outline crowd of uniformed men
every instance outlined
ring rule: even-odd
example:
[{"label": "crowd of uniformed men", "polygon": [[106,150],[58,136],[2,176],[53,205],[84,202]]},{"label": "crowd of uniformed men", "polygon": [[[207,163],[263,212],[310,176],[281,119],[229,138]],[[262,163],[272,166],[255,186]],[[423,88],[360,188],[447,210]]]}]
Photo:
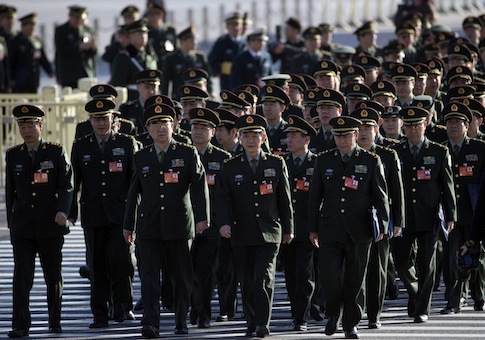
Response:
[{"label": "crowd of uniformed men", "polygon": [[[111,84],[96,85],[89,90],[92,98],[85,107],[90,119],[79,123],[69,160],[64,147],[41,138],[44,112],[33,105],[20,105],[13,110],[24,142],[6,152],[6,205],[15,263],[12,330],[8,337],[27,337],[30,327],[29,292],[32,287],[35,257],[38,252],[46,280],[50,333],[61,333],[62,247],[70,226],[79,219],[84,230],[87,263],[82,272],[91,282],[92,329],[108,327],[110,318],[118,322],[135,319],[133,311],[143,309],[142,336],[149,338],[159,337],[161,307],[175,312],[175,334],[188,334],[187,318],[201,329],[212,326],[211,300],[216,286],[219,298],[219,314],[214,321],[223,322],[237,317],[236,293],[240,285],[243,315],[247,323],[246,336],[268,336],[276,270],[284,270],[294,331],[306,331],[309,317],[319,321],[326,317],[325,335],[333,335],[341,324],[346,338],[359,338],[357,328],[365,310],[369,328],[378,328],[385,298],[396,299],[399,293],[396,272],[408,294],[408,314],[417,324],[428,321],[432,294],[443,276],[447,304],[441,314],[459,313],[471,293],[475,311],[484,311],[484,289],[482,240],[484,236],[485,184],[482,179],[485,162],[485,135],[480,129],[485,113],[485,16],[464,18],[462,37],[444,25],[432,24],[412,11],[396,25],[396,37],[384,47],[376,46],[376,23],[366,22],[354,32],[359,44],[357,48],[332,43],[334,27],[326,23],[303,30],[298,19],[290,18],[284,23],[286,40],[266,44],[268,37],[263,30],[245,31],[248,17],[233,12],[226,17],[227,34],[216,40],[208,56],[197,50],[194,26],[179,32],[164,22],[164,2],[148,0],[144,19],[136,6],[127,6],[121,13],[125,20],[102,57],[111,64]],[[34,33],[35,13],[20,18],[22,29],[15,37],[12,30],[16,9],[2,4],[0,11],[2,42],[2,89],[35,93],[39,84],[39,66],[54,74]],[[91,29],[85,23],[87,8],[71,6],[67,23],[56,28],[56,74],[60,85],[76,87],[78,78],[94,75],[97,46]],[[118,95],[114,86],[128,86],[131,100],[116,109],[113,99]],[[141,278],[141,297],[134,306],[132,287],[136,264]],[[213,95],[212,76],[219,77],[221,102]],[[281,73],[271,74],[278,60]],[[474,265],[462,263],[468,254]]]}]

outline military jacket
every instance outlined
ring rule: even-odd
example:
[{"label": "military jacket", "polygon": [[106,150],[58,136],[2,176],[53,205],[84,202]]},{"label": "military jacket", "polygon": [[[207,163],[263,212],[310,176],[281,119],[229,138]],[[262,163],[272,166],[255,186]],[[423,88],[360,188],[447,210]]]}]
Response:
[{"label": "military jacket", "polygon": [[268,136],[270,149],[273,154],[280,155],[288,152],[287,145],[287,135],[285,131],[288,126],[287,122],[282,119],[280,125],[274,132],[272,136],[270,135],[269,128],[266,129],[267,135]]},{"label": "military jacket", "polygon": [[208,55],[208,61],[214,76],[220,76],[221,90],[231,90],[235,87],[231,83],[231,73],[233,61],[236,55],[243,51],[245,44],[244,40],[242,39],[233,40],[227,33],[217,39]]},{"label": "military jacket", "polygon": [[231,81],[233,88],[243,84],[254,84],[259,86],[258,81],[259,80],[264,77],[272,74],[271,66],[272,67],[271,57],[267,51],[261,51],[260,57],[254,58],[248,50],[247,50],[237,55],[234,60],[231,73]]}]

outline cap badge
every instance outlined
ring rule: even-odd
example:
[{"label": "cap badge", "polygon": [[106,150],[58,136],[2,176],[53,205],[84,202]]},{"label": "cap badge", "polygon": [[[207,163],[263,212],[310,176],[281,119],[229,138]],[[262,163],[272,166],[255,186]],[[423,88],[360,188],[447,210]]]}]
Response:
[{"label": "cap badge", "polygon": [[156,73],[155,71],[151,71],[149,74],[149,77],[153,77],[151,78],[155,77]]},{"label": "cap badge", "polygon": [[198,110],[197,113],[197,115],[201,117],[205,115],[204,114],[203,110]]},{"label": "cap badge", "polygon": [[349,67],[348,70],[349,73],[354,73],[355,71],[356,70],[352,67]]},{"label": "cap badge", "polygon": [[294,121],[291,117],[288,119],[288,123],[291,125],[295,124],[294,123]]},{"label": "cap badge", "polygon": [[102,86],[98,86],[98,90],[97,88],[98,92],[99,93],[103,93],[104,91],[104,87]]},{"label": "cap badge", "polygon": [[312,90],[311,92],[309,92],[308,96],[311,100],[312,99],[315,97],[315,94]]},{"label": "cap badge", "polygon": [[364,117],[368,117],[368,113],[367,110],[362,110],[361,112],[361,116]]},{"label": "cap badge", "polygon": [[355,84],[353,87],[353,90],[356,91],[360,91],[360,85],[359,84]]},{"label": "cap badge", "polygon": [[189,77],[191,77],[192,78],[196,76],[196,72],[192,70],[192,71],[189,72]]},{"label": "cap badge", "polygon": [[97,108],[99,109],[104,107],[104,105],[102,101],[97,101],[96,104],[96,108]]},{"label": "cap badge", "polygon": [[368,63],[368,59],[364,57],[361,59],[361,61],[363,64],[367,64]]},{"label": "cap badge", "polygon": [[451,107],[451,111],[454,112],[458,111],[458,106],[455,104],[454,103]]},{"label": "cap badge", "polygon": [[273,88],[269,86],[268,86],[266,90],[267,93],[273,93]]},{"label": "cap badge", "polygon": [[340,117],[337,121],[337,124],[340,125],[344,125],[345,124],[345,120],[341,118]]},{"label": "cap badge", "polygon": [[324,90],[323,96],[326,97],[330,97],[330,93],[327,89],[325,92]]},{"label": "cap badge", "polygon": [[385,86],[386,85],[382,82],[379,82],[377,86],[379,89],[383,89]]},{"label": "cap badge", "polygon": [[162,113],[162,107],[157,105],[154,110],[156,114],[157,113]]},{"label": "cap badge", "polygon": [[25,106],[24,105],[21,109],[21,112],[24,113],[28,113],[29,112],[29,108]]},{"label": "cap badge", "polygon": [[247,116],[246,121],[246,123],[251,124],[255,121],[254,120],[253,117],[249,116]]},{"label": "cap badge", "polygon": [[183,89],[184,94],[189,94],[190,92],[190,88],[186,87]]},{"label": "cap badge", "polygon": [[415,114],[414,110],[413,109],[409,109],[408,112],[408,116],[414,116]]},{"label": "cap badge", "polygon": [[227,100],[228,98],[227,93],[223,92],[225,93],[222,93],[222,98],[223,100]]},{"label": "cap badge", "polygon": [[397,69],[398,74],[399,73],[403,73],[404,72],[404,68],[401,66],[400,65]]},{"label": "cap badge", "polygon": [[465,92],[464,87],[463,89],[462,87],[458,89],[458,93],[460,94],[464,94]]},{"label": "cap badge", "polygon": [[328,67],[328,63],[324,61],[321,63],[321,67],[323,68],[327,68]]},{"label": "cap badge", "polygon": [[238,97],[241,99],[245,100],[245,97],[244,93],[240,93]]},{"label": "cap badge", "polygon": [[454,52],[459,52],[460,50],[460,45],[459,47],[458,45],[454,47]]},{"label": "cap badge", "polygon": [[155,102],[159,104],[163,103],[163,101],[162,97],[158,97],[160,96],[156,97]]}]

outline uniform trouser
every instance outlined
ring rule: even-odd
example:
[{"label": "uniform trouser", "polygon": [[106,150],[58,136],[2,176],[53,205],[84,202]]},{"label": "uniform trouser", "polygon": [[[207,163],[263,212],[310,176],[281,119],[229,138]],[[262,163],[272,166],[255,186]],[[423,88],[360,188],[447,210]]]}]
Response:
[{"label": "uniform trouser", "polygon": [[275,274],[276,259],[279,248],[279,244],[267,243],[266,244],[254,246],[233,246],[234,254],[237,267],[241,274],[241,283],[243,307],[248,329],[254,330],[256,326],[263,325],[268,326],[271,318],[272,306],[274,292]]},{"label": "uniform trouser", "polygon": [[354,243],[348,235],[346,242],[324,242],[320,244],[319,270],[326,300],[325,311],[327,316],[339,316],[343,306],[342,323],[345,330],[349,330],[358,325],[362,317],[363,306],[358,303],[358,297],[360,292],[363,287],[365,275],[369,257],[370,243]]},{"label": "uniform trouser", "polygon": [[194,267],[194,282],[191,299],[192,311],[191,313],[196,313],[199,322],[209,321],[211,318],[211,301],[213,296],[215,283],[215,271],[218,249],[219,237],[215,236],[197,236],[193,242],[191,251],[192,255],[192,260]]},{"label": "uniform trouser", "polygon": [[130,310],[133,303],[132,279],[134,270],[130,248],[123,238],[122,226],[118,225],[108,225],[108,226],[92,228],[84,228],[84,233],[90,266],[91,294],[91,308],[95,322],[108,322],[108,308],[107,303],[111,298],[116,309],[120,305],[126,310]]},{"label": "uniform trouser", "polygon": [[366,308],[369,322],[372,323],[379,321],[381,315],[386,293],[387,283],[387,275],[389,255],[389,245],[390,243],[387,234],[381,241],[372,243],[371,246],[368,266],[366,276],[365,290]]},{"label": "uniform trouser", "polygon": [[416,301],[415,311],[415,315],[429,314],[431,299],[435,278],[435,270],[436,262],[435,258],[436,242],[436,235],[431,231],[427,231],[417,232],[406,229],[404,229],[402,237],[393,238],[393,254],[397,271],[407,290],[410,300]]},{"label": "uniform trouser", "polygon": [[480,261],[479,267],[469,281],[461,281],[458,275],[457,253],[461,252],[460,248],[468,240],[469,226],[456,225],[449,235],[448,241],[445,245],[444,250],[444,258],[443,269],[447,274],[450,279],[449,295],[448,300],[448,307],[456,308],[460,308],[460,298],[462,297],[462,293],[465,289],[468,283],[470,287],[471,296],[475,302],[483,301],[484,297],[483,268],[483,260]]},{"label": "uniform trouser", "polygon": [[315,286],[314,293],[312,299],[312,304],[315,304],[322,308],[326,307],[325,306],[325,295],[323,290],[323,286],[321,282],[321,277],[319,274],[319,248],[315,248],[313,256],[314,269],[315,279]]},{"label": "uniform trouser", "polygon": [[441,281],[441,276],[443,276],[443,280],[445,284],[446,289],[445,290],[445,298],[448,299],[450,282],[451,278],[448,276],[449,272],[445,270],[444,266],[446,266],[445,261],[446,261],[445,256],[446,256],[445,251],[446,244],[447,242],[445,238],[444,234],[441,228],[438,231],[436,247],[436,261],[435,280],[434,289],[438,289]]},{"label": "uniform trouser", "polygon": [[160,324],[160,272],[162,268],[162,264],[165,265],[172,283],[174,295],[175,321],[177,327],[181,326],[186,324],[186,318],[189,307],[191,294],[194,278],[194,274],[190,251],[192,240],[168,240],[138,239],[136,244],[141,261],[141,288],[144,310],[142,321],[142,325],[150,325],[159,330]]},{"label": "uniform trouser", "polygon": [[309,312],[311,301],[315,287],[315,280],[313,258],[313,253],[315,248],[311,243],[309,239],[304,240],[282,245],[281,250],[281,255],[284,266],[286,286],[290,300],[292,315],[293,319],[300,321],[306,321]]},{"label": "uniform trouser", "polygon": [[218,256],[218,263],[216,271],[217,282],[219,301],[220,315],[226,315],[230,318],[234,317],[237,303],[237,286],[238,282],[234,257],[233,250],[229,239],[220,237],[220,240]]},{"label": "uniform trouser", "polygon": [[60,327],[63,281],[61,273],[62,255],[62,247],[64,243],[64,236],[47,239],[37,240],[14,237],[11,238],[11,243],[13,247],[14,265],[13,290],[13,311],[12,328],[17,329],[30,330],[31,320],[29,305],[29,297],[34,278],[36,253],[38,253],[46,284],[49,321],[49,327]]}]

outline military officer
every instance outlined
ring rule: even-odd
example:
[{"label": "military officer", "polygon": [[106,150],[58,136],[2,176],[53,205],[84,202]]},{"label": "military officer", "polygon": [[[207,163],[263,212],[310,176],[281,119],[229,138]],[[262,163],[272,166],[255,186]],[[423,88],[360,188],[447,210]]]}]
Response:
[{"label": "military officer", "polygon": [[162,75],[159,70],[148,70],[139,71],[135,76],[134,80],[136,84],[136,89],[139,95],[137,99],[125,103],[120,106],[121,117],[129,120],[134,123],[138,134],[145,132],[145,126],[143,122],[143,111],[146,106],[145,103],[147,99],[158,94],[159,92],[159,88]]},{"label": "military officer", "polygon": [[[200,68],[204,70],[210,75],[211,73],[207,58],[204,52],[196,50],[196,41],[195,28],[192,26],[180,32],[177,36],[180,42],[180,48],[176,50],[172,53],[166,56],[162,74],[162,83],[161,90],[162,94],[169,95],[176,100],[180,100],[178,89],[184,84],[184,80],[182,76],[187,69],[192,68]],[[208,83],[208,92],[211,93],[212,89],[212,83],[209,76]]]},{"label": "military officer", "polygon": [[[402,164],[403,181],[405,190],[406,223],[402,238],[394,238],[393,243],[393,252],[396,268],[409,294],[408,309],[408,315],[413,318],[415,323],[427,322],[430,310],[431,296],[435,279],[435,258],[437,234],[438,228],[442,228],[447,232],[452,231],[456,218],[456,203],[453,185],[453,179],[450,156],[447,148],[431,141],[425,136],[427,110],[416,107],[406,107],[399,112],[404,122],[404,131],[407,139],[395,146]],[[440,214],[441,207],[444,212]]]},{"label": "military officer", "polygon": [[[444,107],[443,114],[447,128],[448,140],[445,145],[451,150],[457,207],[457,222],[454,229],[449,234],[448,241],[444,246],[444,262],[443,267],[444,277],[448,278],[447,291],[448,302],[445,308],[441,310],[441,314],[452,314],[460,312],[460,299],[467,283],[459,279],[456,255],[460,248],[467,240],[479,189],[480,181],[485,168],[485,144],[480,141],[472,139],[466,136],[468,126],[471,120],[472,112],[464,103],[451,102]],[[474,279],[469,281],[475,310],[483,310],[484,293],[483,270],[483,263],[480,261],[480,266],[475,273]]]},{"label": "military officer", "polygon": [[359,45],[355,48],[357,53],[361,52],[365,52],[369,54],[374,57],[379,57],[382,52],[380,47],[376,45],[377,41],[377,29],[375,21],[367,21],[353,32],[357,37]]},{"label": "military officer", "polygon": [[485,114],[485,108],[478,100],[474,99],[464,99],[462,102],[467,105],[472,112],[472,118],[469,124],[467,133],[468,137],[483,140],[485,140],[485,135],[481,130],[480,132],[480,127],[483,122],[483,118]]},{"label": "military officer", "polygon": [[180,128],[181,130],[190,132],[190,117],[189,113],[191,109],[196,107],[201,108],[206,107],[206,99],[210,96],[207,92],[203,90],[198,87],[191,85],[185,85],[178,89],[181,104],[183,108],[183,117],[180,123]]},{"label": "military officer", "polygon": [[372,95],[372,99],[378,102],[385,107],[389,106],[394,105],[396,98],[397,98],[396,93],[396,89],[394,85],[390,82],[381,80],[375,82],[371,85]]},{"label": "military officer", "polygon": [[396,89],[397,100],[396,100],[395,104],[402,107],[410,106],[414,98],[413,90],[417,73],[415,69],[411,66],[407,64],[399,64],[392,68],[391,71],[392,82]]},{"label": "military officer", "polygon": [[416,36],[416,26],[409,22],[404,22],[396,27],[395,32],[397,37],[397,41],[404,46],[404,52],[405,56],[403,62],[408,64],[419,61],[419,54],[417,49],[415,45],[417,41]]},{"label": "military officer", "polygon": [[359,129],[359,136],[357,142],[360,147],[366,150],[377,154],[381,159],[383,164],[385,177],[387,185],[390,208],[390,214],[388,234],[380,241],[371,245],[369,261],[366,276],[365,292],[368,320],[368,328],[373,329],[381,327],[380,319],[386,294],[388,274],[388,266],[390,251],[390,239],[393,237],[401,236],[401,230],[404,226],[404,194],[400,162],[396,152],[393,150],[378,144],[375,141],[379,134],[379,127],[378,125],[380,118],[379,112],[371,108],[359,108],[351,113],[351,116],[360,120],[362,124]]},{"label": "military officer", "polygon": [[239,135],[235,125],[237,120],[238,116],[226,109],[222,108],[218,108],[214,111],[219,115],[220,123],[216,129],[215,135],[218,143],[225,151],[230,152],[233,157],[243,151],[242,147],[239,142]]},{"label": "military officer", "polygon": [[262,78],[271,74],[272,74],[271,67],[272,66],[271,57],[265,49],[266,41],[269,39],[264,30],[258,30],[247,35],[247,49],[236,56],[233,62],[231,73],[231,79],[232,87],[236,87],[245,84],[252,84],[256,85],[261,89],[264,85]]},{"label": "military officer", "polygon": [[318,86],[325,89],[331,89],[337,91],[340,89],[340,70],[339,66],[335,63],[331,61],[324,60],[315,64],[313,67],[311,74],[315,79]]},{"label": "military officer", "polygon": [[301,34],[302,27],[299,19],[291,17],[285,21],[284,34],[286,39],[283,43],[283,38],[278,30],[283,27],[277,25],[276,42],[268,47],[272,58],[273,63],[280,61],[279,73],[284,73],[291,72],[292,59],[298,54],[302,52],[304,47],[304,43]]},{"label": "military officer", "polygon": [[279,87],[274,85],[266,85],[262,90],[262,95],[260,100],[263,105],[263,114],[268,124],[266,131],[269,139],[269,144],[271,152],[278,155],[287,152],[286,134],[285,131],[289,123],[283,120],[282,115],[283,112],[290,102],[288,95]]},{"label": "military officer", "polygon": [[47,288],[46,292],[48,304],[48,325],[50,333],[61,333],[61,307],[63,280],[61,275],[62,247],[64,243],[64,236],[69,232],[67,217],[72,199],[72,169],[64,149],[61,145],[48,142],[41,138],[44,112],[35,106],[23,105],[14,108],[13,113],[17,120],[20,134],[24,142],[6,151],[6,183],[5,192],[7,219],[13,250],[14,265],[13,282],[13,305],[12,330],[7,333],[10,338],[14,338],[28,336],[31,323],[29,304],[29,295],[33,284],[36,254],[39,254]]},{"label": "military officer", "polygon": [[[190,315],[191,324],[197,324],[198,328],[209,328],[211,316],[211,302],[214,290],[215,282],[215,271],[216,267],[219,243],[219,234],[217,225],[213,222],[210,228],[206,230],[201,234],[196,236],[191,249],[195,277],[194,284],[192,291],[192,307]],[[231,154],[211,144],[210,141],[214,136],[216,127],[220,124],[220,119],[214,111],[206,108],[194,108],[189,111],[193,145],[196,147],[205,168],[211,203],[211,212],[214,217],[215,213],[215,193],[216,183],[219,179],[224,160],[230,158]]]},{"label": "military officer", "polygon": [[285,273],[285,280],[291,306],[293,322],[293,331],[307,331],[307,317],[309,313],[313,294],[315,288],[314,257],[314,247],[309,240],[307,219],[308,213],[308,197],[315,159],[316,155],[308,149],[311,137],[316,135],[316,131],[309,123],[297,116],[290,115],[288,119],[287,136],[289,153],[284,156],[288,167],[295,222],[295,238],[290,244],[282,245],[281,255]]},{"label": "military officer", "polygon": [[[103,328],[108,327],[108,316],[107,301],[113,300],[114,311],[113,316],[116,322],[122,322],[126,319],[135,319],[132,310],[132,281],[134,266],[131,255],[132,251],[125,243],[122,236],[122,218],[118,212],[124,210],[130,180],[133,173],[133,155],[136,150],[136,144],[133,137],[117,133],[112,130],[114,103],[108,99],[96,98],[86,104],[85,109],[89,114],[93,129],[92,133],[79,139],[74,142],[71,156],[74,172],[74,191],[75,195],[69,217],[74,223],[79,217],[77,195],[81,189],[81,221],[84,232],[86,245],[91,272],[91,305],[94,321],[88,327],[93,328]],[[111,288],[112,296],[107,296]]]},{"label": "military officer", "polygon": [[119,86],[128,87],[128,100],[133,101],[139,96],[135,84],[135,78],[138,73],[144,70],[157,70],[157,58],[147,46],[148,36],[148,30],[145,18],[132,23],[124,28],[128,35],[129,45],[116,56],[112,64],[110,84],[114,86]]},{"label": "military officer", "polygon": [[310,74],[312,68],[315,64],[323,59],[324,55],[320,49],[321,45],[321,33],[318,27],[308,27],[303,33],[304,42],[305,46],[305,50],[295,56],[291,61],[291,66],[290,70],[292,73],[301,74],[301,73]]},{"label": "military officer", "polygon": [[36,13],[30,13],[19,19],[21,23],[21,29],[18,35],[12,40],[10,53],[11,59],[11,75],[13,82],[14,92],[21,93],[36,93],[40,83],[40,68],[42,67],[49,77],[53,77],[54,73],[51,65],[46,56],[41,39],[34,34],[37,18]]},{"label": "military officer", "polygon": [[401,107],[396,105],[392,105],[385,108],[385,110],[382,114],[382,119],[381,132],[384,137],[389,138],[396,140],[403,140],[405,137],[402,131],[403,123],[402,117],[399,114]]},{"label": "military officer", "polygon": [[232,90],[233,88],[231,81],[231,76],[232,64],[235,56],[242,52],[245,46],[245,43],[241,36],[242,26],[242,18],[238,12],[234,12],[229,14],[226,18],[225,21],[227,33],[218,38],[212,47],[208,55],[208,61],[214,76],[219,76],[220,82],[220,90]]},{"label": "military officer", "polygon": [[69,6],[69,21],[62,25],[55,28],[56,65],[56,72],[58,83],[62,86],[69,86],[73,88],[77,88],[77,83],[80,78],[87,77],[92,78],[96,77],[96,67],[95,58],[97,51],[97,44],[93,29],[86,24],[87,18],[87,8],[78,6]]},{"label": "military officer", "polygon": [[160,269],[165,265],[173,286],[175,317],[175,334],[188,334],[186,318],[190,302],[190,296],[194,278],[194,274],[190,251],[191,242],[196,233],[201,234],[209,225],[210,220],[209,209],[209,192],[204,169],[195,147],[174,141],[172,137],[175,112],[173,108],[164,104],[157,104],[147,108],[144,113],[146,128],[155,143],[135,153],[135,170],[128,195],[123,230],[126,242],[131,243],[136,239],[141,265],[141,288],[144,310],[142,321],[142,336],[149,338],[159,337],[160,319]]},{"label": "military officer", "polygon": [[[343,116],[330,119],[337,148],[320,153],[317,157],[310,187],[308,210],[308,220],[309,236],[313,245],[319,248],[319,269],[326,299],[325,310],[328,319],[324,334],[331,335],[336,332],[341,311],[343,306],[342,322],[346,338],[355,339],[359,337],[356,327],[361,320],[363,307],[357,300],[360,290],[362,289],[372,240],[380,241],[387,232],[389,209],[386,184],[383,167],[379,156],[364,150],[357,145],[358,131],[361,122],[353,117]],[[376,226],[372,225],[370,211],[371,209],[375,210]]]},{"label": "military officer", "polygon": [[293,213],[286,164],[281,157],[269,154],[260,149],[266,137],[265,130],[267,126],[266,120],[258,115],[248,115],[237,118],[236,126],[239,131],[244,152],[226,161],[222,169],[216,193],[217,210],[216,219],[222,237],[230,238],[238,270],[240,270],[243,308],[247,324],[246,335],[263,337],[270,334],[269,325],[272,308],[276,259],[280,244],[290,243],[293,238]]},{"label": "military officer", "polygon": [[434,105],[432,97],[427,95],[422,95],[418,96],[414,96],[413,100],[411,105],[426,109],[429,115],[426,118],[426,124],[427,124],[425,133],[426,137],[432,141],[439,143],[443,143],[448,139],[446,129],[446,127],[442,125],[434,123],[432,118],[434,117]]}]

